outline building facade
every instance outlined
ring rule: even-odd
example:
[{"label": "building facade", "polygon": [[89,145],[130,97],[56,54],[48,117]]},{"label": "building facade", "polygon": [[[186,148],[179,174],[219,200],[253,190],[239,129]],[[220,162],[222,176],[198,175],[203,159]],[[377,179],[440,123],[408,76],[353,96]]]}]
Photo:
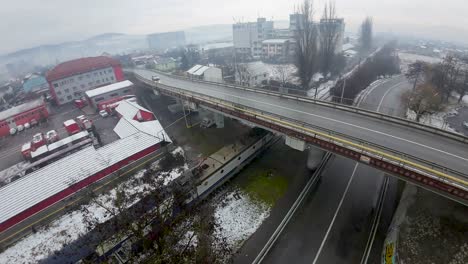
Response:
[{"label": "building facade", "polygon": [[47,73],[46,78],[49,84],[50,92],[56,103],[60,105],[82,98],[85,91],[124,80],[124,76],[120,62],[112,58],[103,56],[93,57],[83,58],[62,63],[55,67]]},{"label": "building facade", "polygon": [[108,85],[91,90],[86,91],[85,94],[89,104],[91,106],[94,108],[97,108],[99,102],[101,102],[120,97],[134,94],[133,83],[128,80]]},{"label": "building facade", "polygon": [[4,111],[0,112],[0,137],[8,136],[10,133],[10,129],[15,128],[15,129],[19,126],[27,123],[31,123],[33,119],[38,122],[48,117],[49,113],[45,103],[42,98],[31,101],[24,104],[13,107]]},{"label": "building facade", "polygon": [[256,86],[261,86],[263,81],[268,81],[270,74],[268,67],[264,63],[260,61],[255,61],[257,62],[244,63],[236,65],[235,78],[236,83],[245,86],[253,87]]},{"label": "building facade", "polygon": [[148,44],[149,48],[153,50],[160,51],[164,51],[168,49],[181,46],[185,46],[186,44],[185,32],[183,31],[176,31],[174,32],[168,32],[151,34],[147,36]]},{"label": "building facade", "polygon": [[284,61],[288,60],[291,54],[291,51],[293,47],[294,41],[290,39],[267,39],[269,40],[264,40],[262,43],[262,58],[267,60]]},{"label": "building facade", "polygon": [[236,53],[241,55],[250,56],[254,58],[260,58],[262,54],[262,42],[263,40],[272,38],[274,35],[273,21],[268,21],[264,18],[258,18],[256,22],[241,23],[237,23],[233,25],[233,38],[234,48]]},{"label": "building facade", "polygon": [[195,65],[190,69],[186,72],[187,74],[190,78],[199,79],[212,82],[219,82],[219,83],[223,82],[223,78],[222,69],[216,67],[210,66],[199,65]]}]

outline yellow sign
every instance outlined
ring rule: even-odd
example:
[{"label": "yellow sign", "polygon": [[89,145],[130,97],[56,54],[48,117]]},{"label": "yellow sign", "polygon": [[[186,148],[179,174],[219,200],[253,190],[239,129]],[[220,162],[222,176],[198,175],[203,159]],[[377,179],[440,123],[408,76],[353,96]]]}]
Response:
[{"label": "yellow sign", "polygon": [[385,264],[393,264],[394,262],[394,242],[387,244],[385,250]]}]

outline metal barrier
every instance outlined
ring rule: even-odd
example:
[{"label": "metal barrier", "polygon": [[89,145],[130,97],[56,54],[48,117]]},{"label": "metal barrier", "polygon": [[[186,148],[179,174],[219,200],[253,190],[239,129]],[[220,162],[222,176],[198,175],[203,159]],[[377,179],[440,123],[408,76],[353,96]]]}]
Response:
[{"label": "metal barrier", "polygon": [[[254,88],[213,82],[187,78],[188,77],[179,76],[161,72],[156,72],[159,74],[165,75],[172,78],[215,86],[219,86],[246,91],[285,98],[314,104],[343,111],[359,114],[370,117],[418,129],[431,133],[444,136],[464,143],[468,143],[468,137],[463,135],[448,131],[438,128],[419,123],[414,121],[369,110],[359,108],[352,106],[345,105],[297,95],[286,94]],[[130,72],[139,76],[132,69]],[[145,78],[140,76],[140,78],[145,79]]]},{"label": "metal barrier", "polygon": [[366,141],[300,121],[287,118],[278,115],[239,105],[206,95],[162,84],[157,84],[138,75],[135,76],[138,80],[160,90],[168,92],[172,95],[203,104],[214,109],[235,117],[239,117],[257,124],[271,130],[285,134],[294,136],[309,143],[312,143],[331,151],[337,152],[340,154],[388,171],[391,173],[398,168],[403,170],[397,171],[406,181],[414,181],[419,184],[435,187],[451,194],[456,195],[457,199],[462,199],[464,203],[468,202],[468,181],[464,180],[468,175],[451,169],[432,162],[372,143]]}]

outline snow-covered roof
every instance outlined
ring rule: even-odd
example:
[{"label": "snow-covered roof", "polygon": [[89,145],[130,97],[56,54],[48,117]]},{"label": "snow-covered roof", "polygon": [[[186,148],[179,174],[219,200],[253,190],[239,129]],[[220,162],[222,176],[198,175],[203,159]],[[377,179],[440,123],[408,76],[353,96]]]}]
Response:
[{"label": "snow-covered roof", "polygon": [[342,50],[345,51],[349,50],[354,48],[354,45],[350,43],[347,43],[342,45]]},{"label": "snow-covered roof", "polygon": [[121,100],[115,110],[123,117],[129,119],[133,119],[138,113],[140,111],[151,113],[151,111],[150,111],[136,103],[128,100]]},{"label": "snow-covered roof", "polygon": [[289,41],[289,39],[269,39],[262,41],[262,44],[282,44]]},{"label": "snow-covered roof", "polygon": [[77,123],[73,120],[71,119],[70,119],[71,120],[67,120],[63,123],[65,126],[69,126],[75,124]]},{"label": "snow-covered roof", "polygon": [[36,100],[30,101],[20,105],[11,108],[4,111],[0,112],[0,120],[4,120],[22,113],[38,107],[44,104],[44,103],[43,99],[38,99]]},{"label": "snow-covered roof", "polygon": [[126,81],[123,81],[115,83],[98,88],[91,90],[89,90],[85,92],[88,97],[90,98],[104,94],[118,90],[130,87],[134,84],[130,81],[128,80],[124,80]]},{"label": "snow-covered roof", "polygon": [[169,137],[158,120],[148,121],[144,122],[140,122],[136,120],[131,119],[121,118],[120,120],[114,129],[114,132],[121,138],[125,138],[131,135],[141,132],[158,138],[165,141],[169,142],[171,141]]},{"label": "snow-covered roof", "polygon": [[204,72],[210,68],[211,67],[206,66],[202,66],[202,67],[195,71],[192,75],[200,76],[203,75]]},{"label": "snow-covered roof", "polygon": [[194,72],[195,72],[201,68],[205,66],[201,65],[198,65],[198,64],[194,66],[187,71],[188,74],[194,74]]},{"label": "snow-covered roof", "polygon": [[34,158],[47,152],[48,150],[48,149],[47,145],[44,145],[40,147],[35,151],[32,151],[31,153],[31,157]]},{"label": "snow-covered roof", "polygon": [[0,224],[5,221],[44,200],[64,190],[73,184],[83,180],[92,175],[132,155],[150,147],[160,142],[160,140],[145,133],[139,132],[109,144],[96,150],[93,146],[89,147],[65,157],[53,163],[27,175],[5,186],[0,188]]}]

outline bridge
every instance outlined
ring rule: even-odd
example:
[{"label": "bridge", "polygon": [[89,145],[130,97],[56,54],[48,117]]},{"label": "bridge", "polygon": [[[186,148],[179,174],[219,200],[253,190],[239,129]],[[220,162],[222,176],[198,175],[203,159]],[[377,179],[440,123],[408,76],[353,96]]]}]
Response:
[{"label": "bridge", "polygon": [[275,132],[284,134],[289,138],[300,143],[309,144],[379,169],[399,178],[430,190],[468,206],[468,138],[461,135],[396,117],[357,108],[289,94],[282,94],[265,90],[189,79],[182,77],[158,73],[161,80],[158,84],[150,80],[155,73],[149,70],[135,69],[126,72],[133,74],[137,80],[164,94],[181,99],[237,119],[246,121]]}]

